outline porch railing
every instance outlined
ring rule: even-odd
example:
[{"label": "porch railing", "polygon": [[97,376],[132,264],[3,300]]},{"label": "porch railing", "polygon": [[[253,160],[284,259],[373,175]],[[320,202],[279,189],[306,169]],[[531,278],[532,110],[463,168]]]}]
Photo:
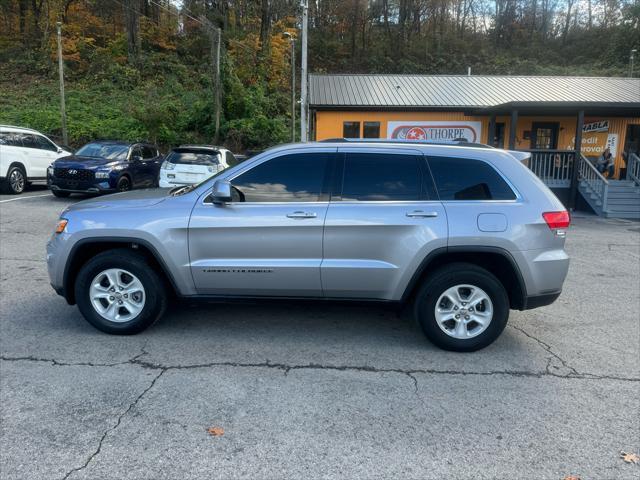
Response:
[{"label": "porch railing", "polygon": [[575,162],[575,151],[559,150],[548,150],[527,150],[531,153],[531,157],[528,163],[529,168],[547,185],[551,187],[564,188],[570,187],[573,167]]},{"label": "porch railing", "polygon": [[628,158],[627,167],[627,177],[632,180],[637,184],[640,185],[640,159],[637,154],[631,153]]},{"label": "porch railing", "polygon": [[590,161],[581,154],[578,163],[578,181],[586,183],[601,202],[602,210],[606,210],[607,205],[609,182],[596,168]]}]

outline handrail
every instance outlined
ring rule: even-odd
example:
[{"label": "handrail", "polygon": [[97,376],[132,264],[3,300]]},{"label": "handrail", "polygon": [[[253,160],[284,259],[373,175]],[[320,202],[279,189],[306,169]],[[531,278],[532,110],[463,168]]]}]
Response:
[{"label": "handrail", "polygon": [[523,150],[531,155],[526,165],[547,185],[551,187],[565,188],[570,186],[575,160],[576,151],[571,150],[532,149],[528,150]]},{"label": "handrail", "polygon": [[581,160],[585,162],[588,166],[599,178],[602,181],[608,186],[609,182],[606,177],[604,177],[590,161],[582,154],[580,154]]},{"label": "handrail", "polygon": [[596,196],[601,203],[603,212],[607,209],[608,198],[609,182],[597,169],[583,154],[579,154],[578,167],[578,178],[579,182],[584,182]]},{"label": "handrail", "polygon": [[630,153],[628,158],[627,169],[627,176],[631,179],[637,184],[640,185],[640,157],[634,153]]}]

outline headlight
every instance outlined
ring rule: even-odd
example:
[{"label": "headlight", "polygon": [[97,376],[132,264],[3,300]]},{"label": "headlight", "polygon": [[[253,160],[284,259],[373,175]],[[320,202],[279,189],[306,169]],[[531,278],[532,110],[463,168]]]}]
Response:
[{"label": "headlight", "polygon": [[167,170],[171,170],[175,169],[175,164],[173,163],[171,163],[165,160],[162,164],[161,167],[161,169]]},{"label": "headlight", "polygon": [[110,175],[111,172],[109,171],[96,171],[95,174],[95,178],[98,179],[108,179]]},{"label": "headlight", "polygon": [[49,165],[47,169],[47,173],[49,176],[53,176],[54,172],[54,168],[53,165]]},{"label": "headlight", "polygon": [[60,219],[59,219],[55,229],[55,233],[58,234],[64,232],[68,223],[68,220],[63,218],[62,218]]}]

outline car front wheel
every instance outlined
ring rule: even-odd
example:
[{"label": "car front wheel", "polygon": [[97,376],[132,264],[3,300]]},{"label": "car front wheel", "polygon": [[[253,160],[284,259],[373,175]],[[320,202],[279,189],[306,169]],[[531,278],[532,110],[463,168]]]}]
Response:
[{"label": "car front wheel", "polygon": [[509,300],[504,287],[498,279],[488,271],[473,264],[456,263],[444,267],[433,273],[417,294],[414,307],[417,320],[428,339],[437,346],[446,350],[465,352],[478,350],[487,346],[497,339],[506,326],[509,313]]},{"label": "car front wheel", "polygon": [[75,284],[75,294],[78,307],[85,318],[96,328],[106,333],[127,335],[138,333],[152,325],[163,313],[166,307],[166,295],[165,284],[156,271],[149,267],[145,257],[126,249],[118,249],[102,253],[94,257],[81,268]]}]

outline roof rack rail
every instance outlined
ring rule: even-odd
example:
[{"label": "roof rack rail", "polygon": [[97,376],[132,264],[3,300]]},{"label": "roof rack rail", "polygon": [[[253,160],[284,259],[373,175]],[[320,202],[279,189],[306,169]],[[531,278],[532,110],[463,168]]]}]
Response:
[{"label": "roof rack rail", "polygon": [[320,140],[319,143],[387,143],[410,144],[430,145],[453,146],[459,146],[479,148],[495,148],[486,144],[474,142],[469,142],[465,140],[439,141],[412,140],[396,139],[372,139],[350,138],[332,138],[328,139]]}]

